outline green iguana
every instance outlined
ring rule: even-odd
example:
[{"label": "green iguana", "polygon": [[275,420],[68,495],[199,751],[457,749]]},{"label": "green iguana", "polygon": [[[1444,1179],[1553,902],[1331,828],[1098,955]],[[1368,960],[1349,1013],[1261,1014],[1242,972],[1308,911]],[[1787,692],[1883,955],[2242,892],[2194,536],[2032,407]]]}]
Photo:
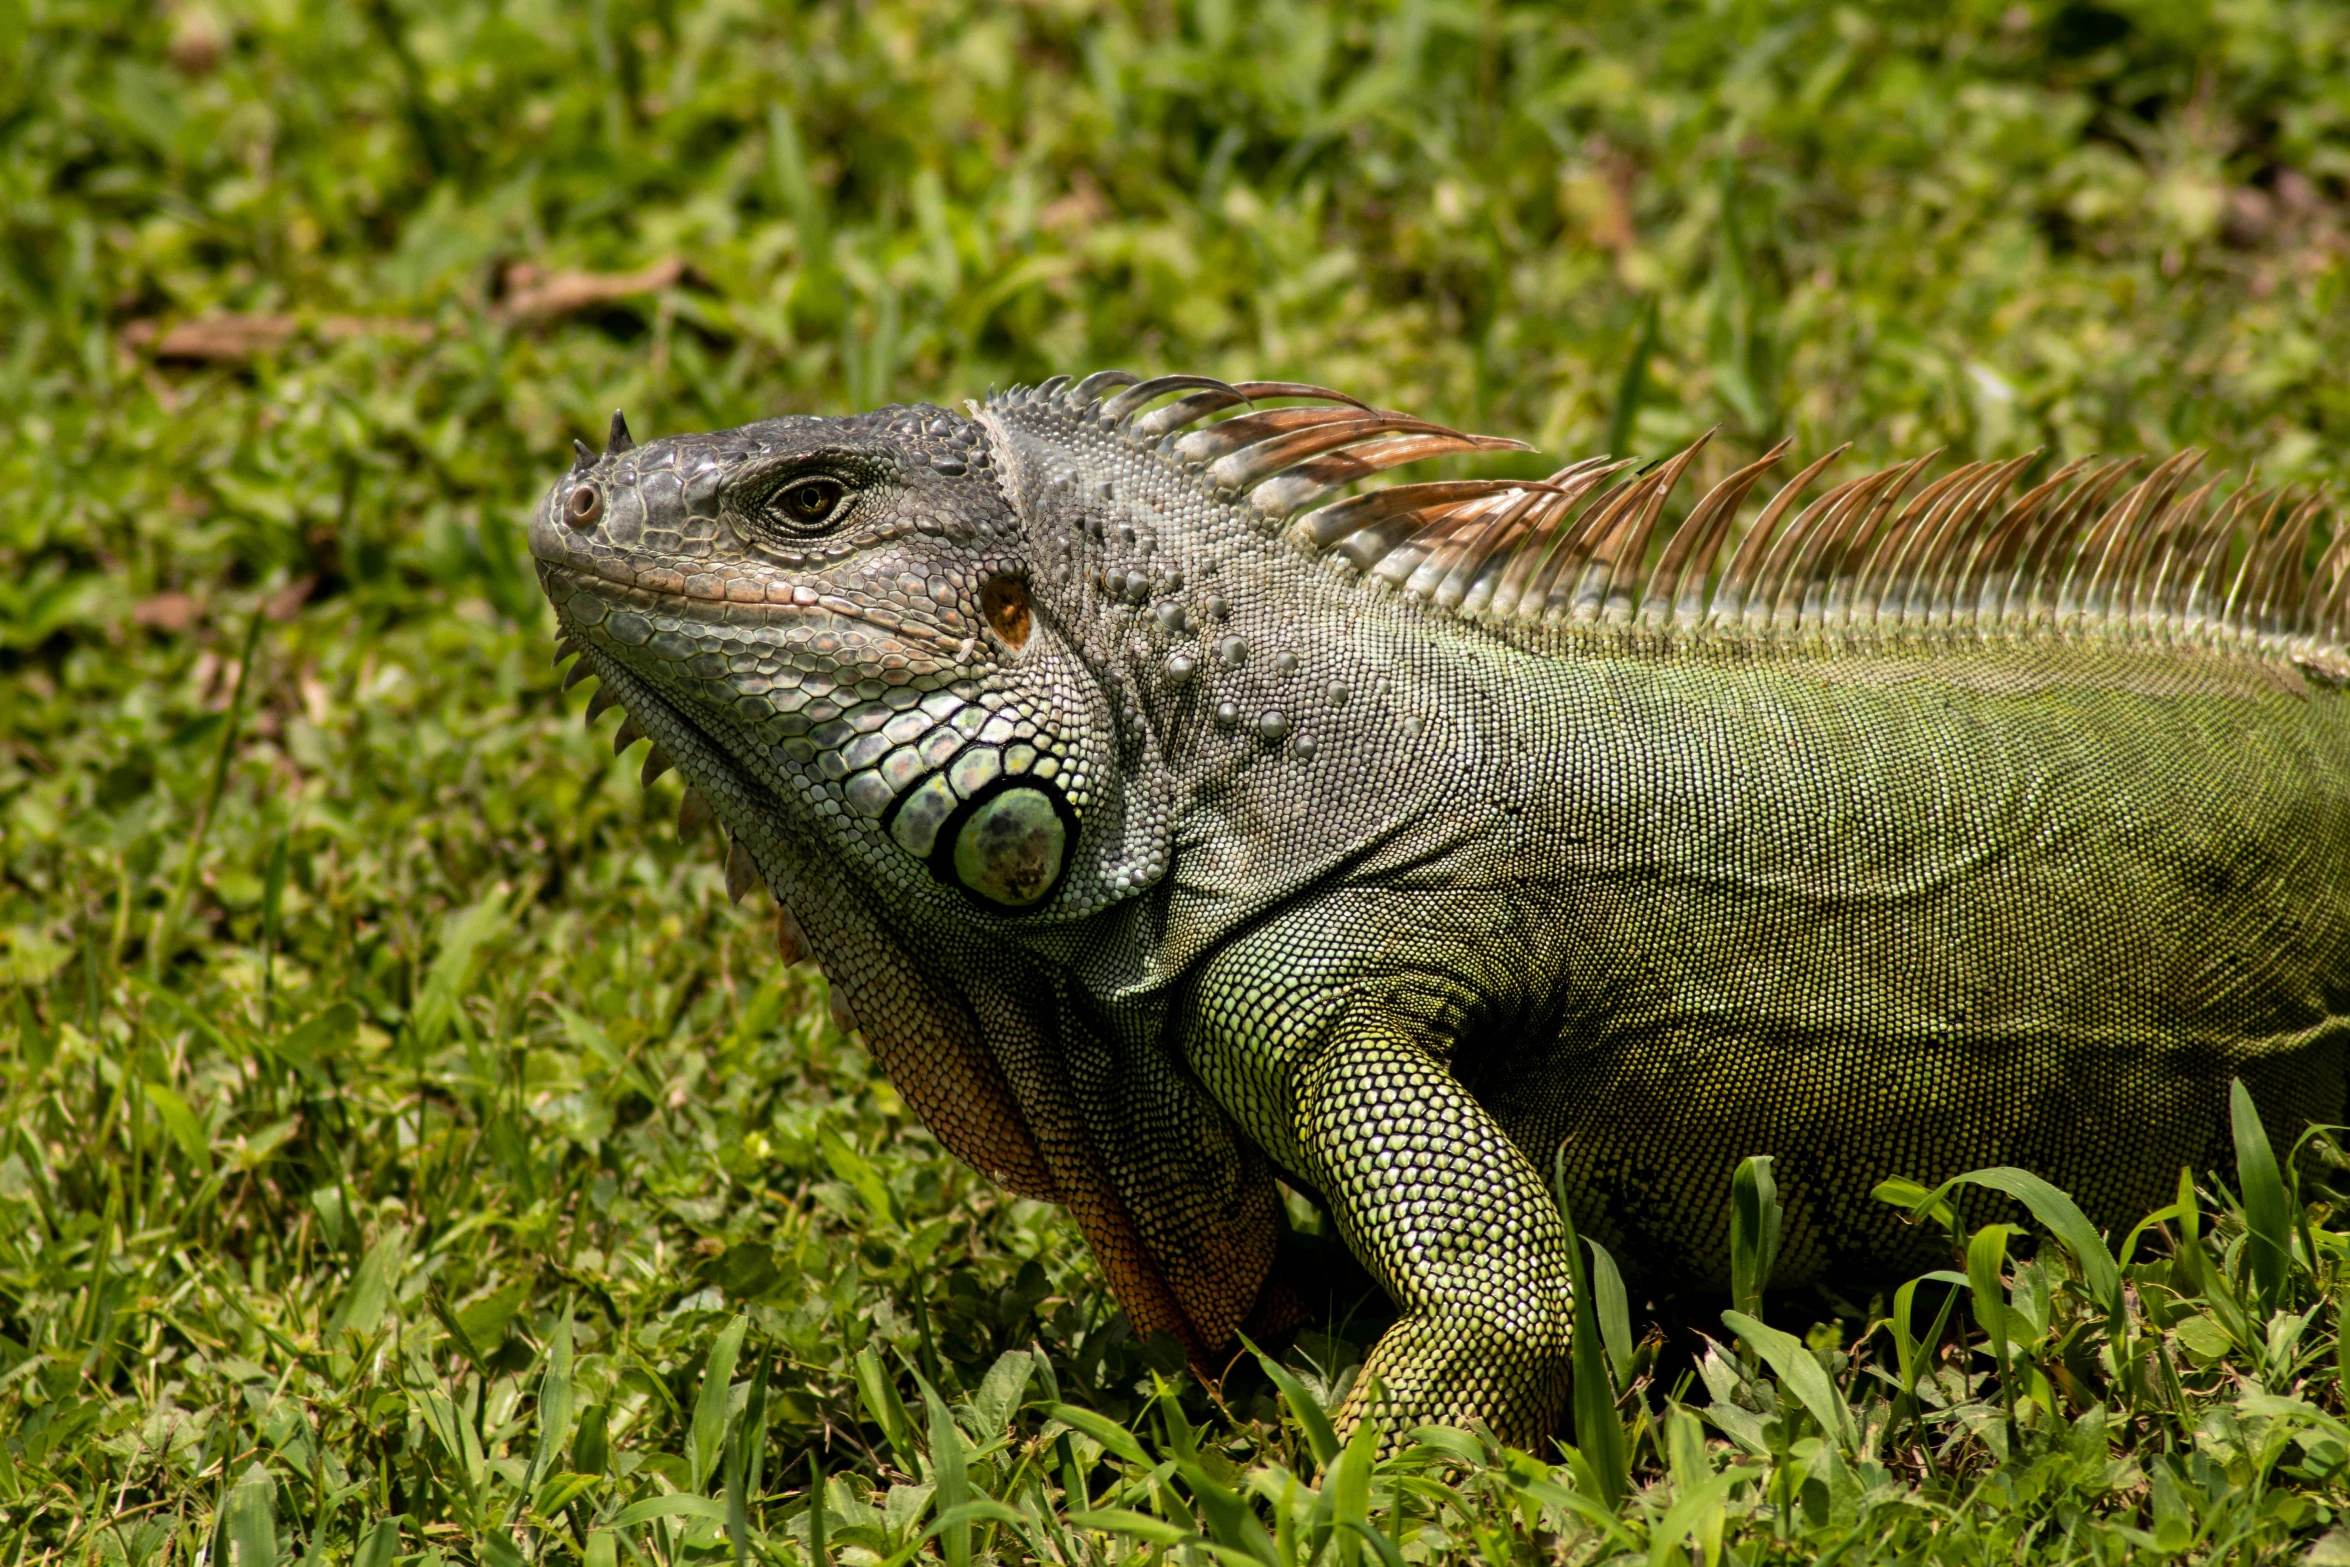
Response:
[{"label": "green iguana", "polygon": [[1212,1369],[1237,1335],[1296,1316],[1274,1264],[1284,1181],[1311,1197],[1399,1306],[1345,1413],[1386,1427],[1480,1420],[1518,1441],[1540,1433],[1563,1399],[1570,1272],[1548,1177],[1557,1158],[1580,1226],[1651,1278],[1722,1272],[1730,1174],[1743,1155],[1773,1154],[1786,1212],[1778,1281],[1933,1264],[1934,1243],[1869,1193],[1877,1179],[2022,1164],[2072,1191],[2100,1224],[2134,1221],[2225,1150],[2226,1082],[2241,1075],[2274,1127],[2341,1116],[2350,1015],[2350,705],[2341,694],[2350,534],[2311,560],[2316,504],[2188,485],[2195,462],[2072,464],[2018,492],[2035,459],[1969,463],[1918,486],[1925,458],[1805,496],[1835,453],[1796,474],[1741,532],[1741,507],[1785,447],[1724,474],[1670,531],[1659,520],[1703,443],[1654,466],[1592,458],[1543,479],[1356,485],[1403,462],[1508,447],[1303,385],[1100,372],[966,405],[766,420],[728,431],[587,449],[537,510],[530,540],[574,666],[652,754],[730,834],[729,888],[770,887],[787,958],[812,951],[903,1097],[953,1152],[1016,1191],[1069,1206],[1138,1332],[1168,1331]]}]

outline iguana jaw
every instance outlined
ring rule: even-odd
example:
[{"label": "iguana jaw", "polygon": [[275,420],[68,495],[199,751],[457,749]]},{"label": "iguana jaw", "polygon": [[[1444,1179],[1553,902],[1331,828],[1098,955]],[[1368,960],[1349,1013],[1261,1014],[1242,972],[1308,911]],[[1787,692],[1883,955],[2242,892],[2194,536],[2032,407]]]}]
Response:
[{"label": "iguana jaw", "polygon": [[[804,702],[798,712],[768,712],[745,724],[740,685],[760,683],[698,673],[697,604],[678,595],[646,590],[542,560],[538,570],[563,634],[604,687],[590,713],[617,702],[628,716],[615,738],[616,749],[648,735],[656,750],[647,775],[674,765],[738,841],[751,845],[786,833],[815,840],[857,862],[887,897],[918,906],[943,892],[920,864],[880,836],[873,816],[837,809],[839,787],[850,775],[842,747],[825,749],[813,737],[820,726],[837,723],[856,703],[853,686],[844,703]],[[785,604],[748,625],[731,621],[754,645],[768,637],[834,642],[854,633],[859,620],[826,606]],[[760,866],[772,886],[771,867]]]}]

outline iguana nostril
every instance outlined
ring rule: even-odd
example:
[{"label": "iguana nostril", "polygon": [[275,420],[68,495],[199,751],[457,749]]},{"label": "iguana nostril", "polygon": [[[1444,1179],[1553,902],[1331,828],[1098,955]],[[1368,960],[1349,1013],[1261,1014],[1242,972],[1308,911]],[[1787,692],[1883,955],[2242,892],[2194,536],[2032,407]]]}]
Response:
[{"label": "iguana nostril", "polygon": [[603,499],[597,487],[592,484],[584,484],[572,491],[564,506],[565,519],[573,528],[583,530],[594,526],[603,514]]}]

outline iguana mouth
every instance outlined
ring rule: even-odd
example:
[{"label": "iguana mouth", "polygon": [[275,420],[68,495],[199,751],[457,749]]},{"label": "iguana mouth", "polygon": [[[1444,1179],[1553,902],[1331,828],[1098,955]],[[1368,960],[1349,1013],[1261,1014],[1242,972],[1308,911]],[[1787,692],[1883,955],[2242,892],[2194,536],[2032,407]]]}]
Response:
[{"label": "iguana mouth", "polygon": [[[636,598],[649,608],[699,604],[726,607],[736,613],[753,612],[771,624],[805,617],[811,609],[838,619],[857,621],[900,638],[927,644],[948,658],[968,659],[976,649],[974,638],[955,636],[802,583],[792,586],[788,599],[735,600],[718,593],[695,593],[690,585],[696,578],[675,570],[650,573],[640,568],[625,582],[567,560],[538,559],[543,585],[551,587],[550,578],[563,578],[600,596],[610,594]],[[649,573],[677,580],[648,585],[644,579]],[[576,629],[559,602],[558,613],[568,631]]]}]

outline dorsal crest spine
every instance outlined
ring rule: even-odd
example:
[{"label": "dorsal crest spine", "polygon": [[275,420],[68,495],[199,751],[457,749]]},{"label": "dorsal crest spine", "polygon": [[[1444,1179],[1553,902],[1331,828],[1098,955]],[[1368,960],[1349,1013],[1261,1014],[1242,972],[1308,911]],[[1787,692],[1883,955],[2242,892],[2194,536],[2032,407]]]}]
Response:
[{"label": "dorsal crest spine", "polygon": [[1654,464],[1597,456],[1543,478],[1443,480],[1343,491],[1390,469],[1440,456],[1529,449],[1514,440],[1468,434],[1311,384],[1101,372],[1001,394],[998,406],[1046,405],[1109,430],[1189,473],[1217,500],[1241,505],[1298,548],[1432,608],[1485,624],[1579,628],[1698,643],[1905,636],[2103,638],[2231,648],[2294,661],[2333,684],[2350,679],[2350,534],[2331,529],[2323,493],[2296,497],[2248,481],[2220,500],[2221,476],[2188,489],[2204,454],[2182,451],[2129,482],[2141,462],[2073,460],[2015,494],[2042,453],[1963,464],[1918,487],[1936,452],[1838,483],[1802,505],[1805,494],[1849,448],[1824,454],[1783,483],[1742,532],[1737,516],[1789,447],[1785,441],[1708,487],[1675,527],[1663,526],[1668,501],[1711,435]]}]

